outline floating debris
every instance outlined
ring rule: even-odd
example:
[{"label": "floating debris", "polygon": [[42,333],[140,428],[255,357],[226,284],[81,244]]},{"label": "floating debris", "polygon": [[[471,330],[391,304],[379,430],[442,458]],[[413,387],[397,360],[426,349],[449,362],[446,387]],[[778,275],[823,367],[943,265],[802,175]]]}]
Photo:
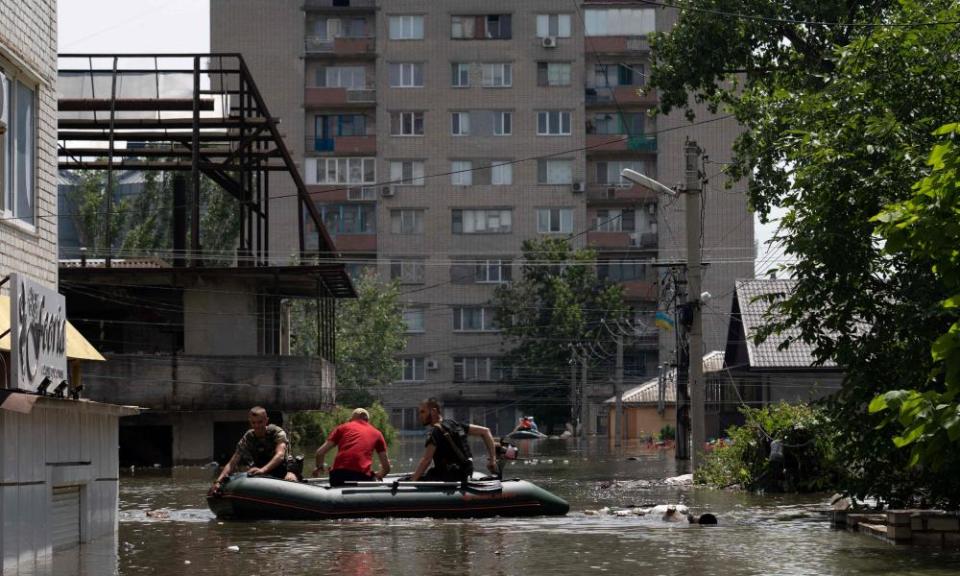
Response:
[{"label": "floating debris", "polygon": [[228,551],[239,552],[240,549],[239,546],[235,545],[231,545],[226,548]]}]

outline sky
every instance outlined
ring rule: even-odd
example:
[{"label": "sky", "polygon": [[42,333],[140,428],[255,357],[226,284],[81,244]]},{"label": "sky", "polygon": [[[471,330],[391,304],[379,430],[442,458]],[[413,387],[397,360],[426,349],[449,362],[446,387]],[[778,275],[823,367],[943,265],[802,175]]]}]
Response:
[{"label": "sky", "polygon": [[[203,53],[209,51],[209,0],[58,0],[59,53]],[[756,275],[764,274],[769,267],[776,264],[781,256],[779,250],[771,250],[766,244],[775,231],[776,224],[761,225],[755,217],[755,237],[757,241]]]}]

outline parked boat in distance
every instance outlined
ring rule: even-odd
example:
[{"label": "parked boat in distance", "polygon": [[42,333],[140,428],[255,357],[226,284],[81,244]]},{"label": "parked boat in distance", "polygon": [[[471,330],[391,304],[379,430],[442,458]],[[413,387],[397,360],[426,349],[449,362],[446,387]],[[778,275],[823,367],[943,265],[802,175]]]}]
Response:
[{"label": "parked boat in distance", "polygon": [[357,482],[334,488],[325,481],[290,482],[266,477],[249,477],[245,474],[236,474],[227,479],[218,493],[210,493],[207,498],[208,506],[219,519],[326,519],[368,517],[439,517],[472,518],[476,517],[562,515],[569,511],[569,503],[529,481],[519,480],[476,479],[464,484],[457,482],[412,482],[389,477],[383,482]]},{"label": "parked boat in distance", "polygon": [[512,440],[533,439],[544,439],[549,437],[547,435],[535,430],[525,429],[521,429],[510,433],[505,437]]}]

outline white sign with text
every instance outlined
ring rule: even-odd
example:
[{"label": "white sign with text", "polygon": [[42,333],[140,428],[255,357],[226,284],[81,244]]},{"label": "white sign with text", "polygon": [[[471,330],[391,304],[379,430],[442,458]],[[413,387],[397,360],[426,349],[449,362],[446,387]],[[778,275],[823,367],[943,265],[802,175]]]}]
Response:
[{"label": "white sign with text", "polygon": [[45,387],[55,387],[67,379],[66,334],[66,309],[64,296],[19,274],[11,274],[11,387],[30,392],[38,391],[45,379],[49,379]]}]

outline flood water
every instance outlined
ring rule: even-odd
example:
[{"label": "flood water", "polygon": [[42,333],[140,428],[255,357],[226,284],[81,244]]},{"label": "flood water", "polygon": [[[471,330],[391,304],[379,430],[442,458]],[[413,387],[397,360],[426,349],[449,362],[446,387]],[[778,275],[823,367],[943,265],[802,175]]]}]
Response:
[{"label": "flood water", "polygon": [[[119,531],[116,542],[96,542],[57,560],[58,574],[178,575],[368,575],[580,575],[598,573],[657,575],[868,574],[957,574],[960,570],[960,553],[890,545],[864,536],[831,530],[826,519],[813,511],[826,503],[829,495],[793,496],[765,496],[687,487],[673,487],[654,482],[686,472],[684,463],[677,463],[669,453],[632,445],[615,450],[595,441],[546,440],[521,443],[521,455],[530,459],[511,463],[505,476],[527,478],[566,499],[572,507],[567,517],[463,520],[399,519],[296,521],[220,522],[207,510],[204,497],[215,472],[199,468],[127,472],[121,479]],[[717,527],[665,523],[657,517],[593,515],[584,512],[605,507],[649,506],[660,503],[684,503],[695,513],[712,512],[720,519]],[[418,438],[399,440],[391,451],[395,472],[412,469],[422,446]]]}]

